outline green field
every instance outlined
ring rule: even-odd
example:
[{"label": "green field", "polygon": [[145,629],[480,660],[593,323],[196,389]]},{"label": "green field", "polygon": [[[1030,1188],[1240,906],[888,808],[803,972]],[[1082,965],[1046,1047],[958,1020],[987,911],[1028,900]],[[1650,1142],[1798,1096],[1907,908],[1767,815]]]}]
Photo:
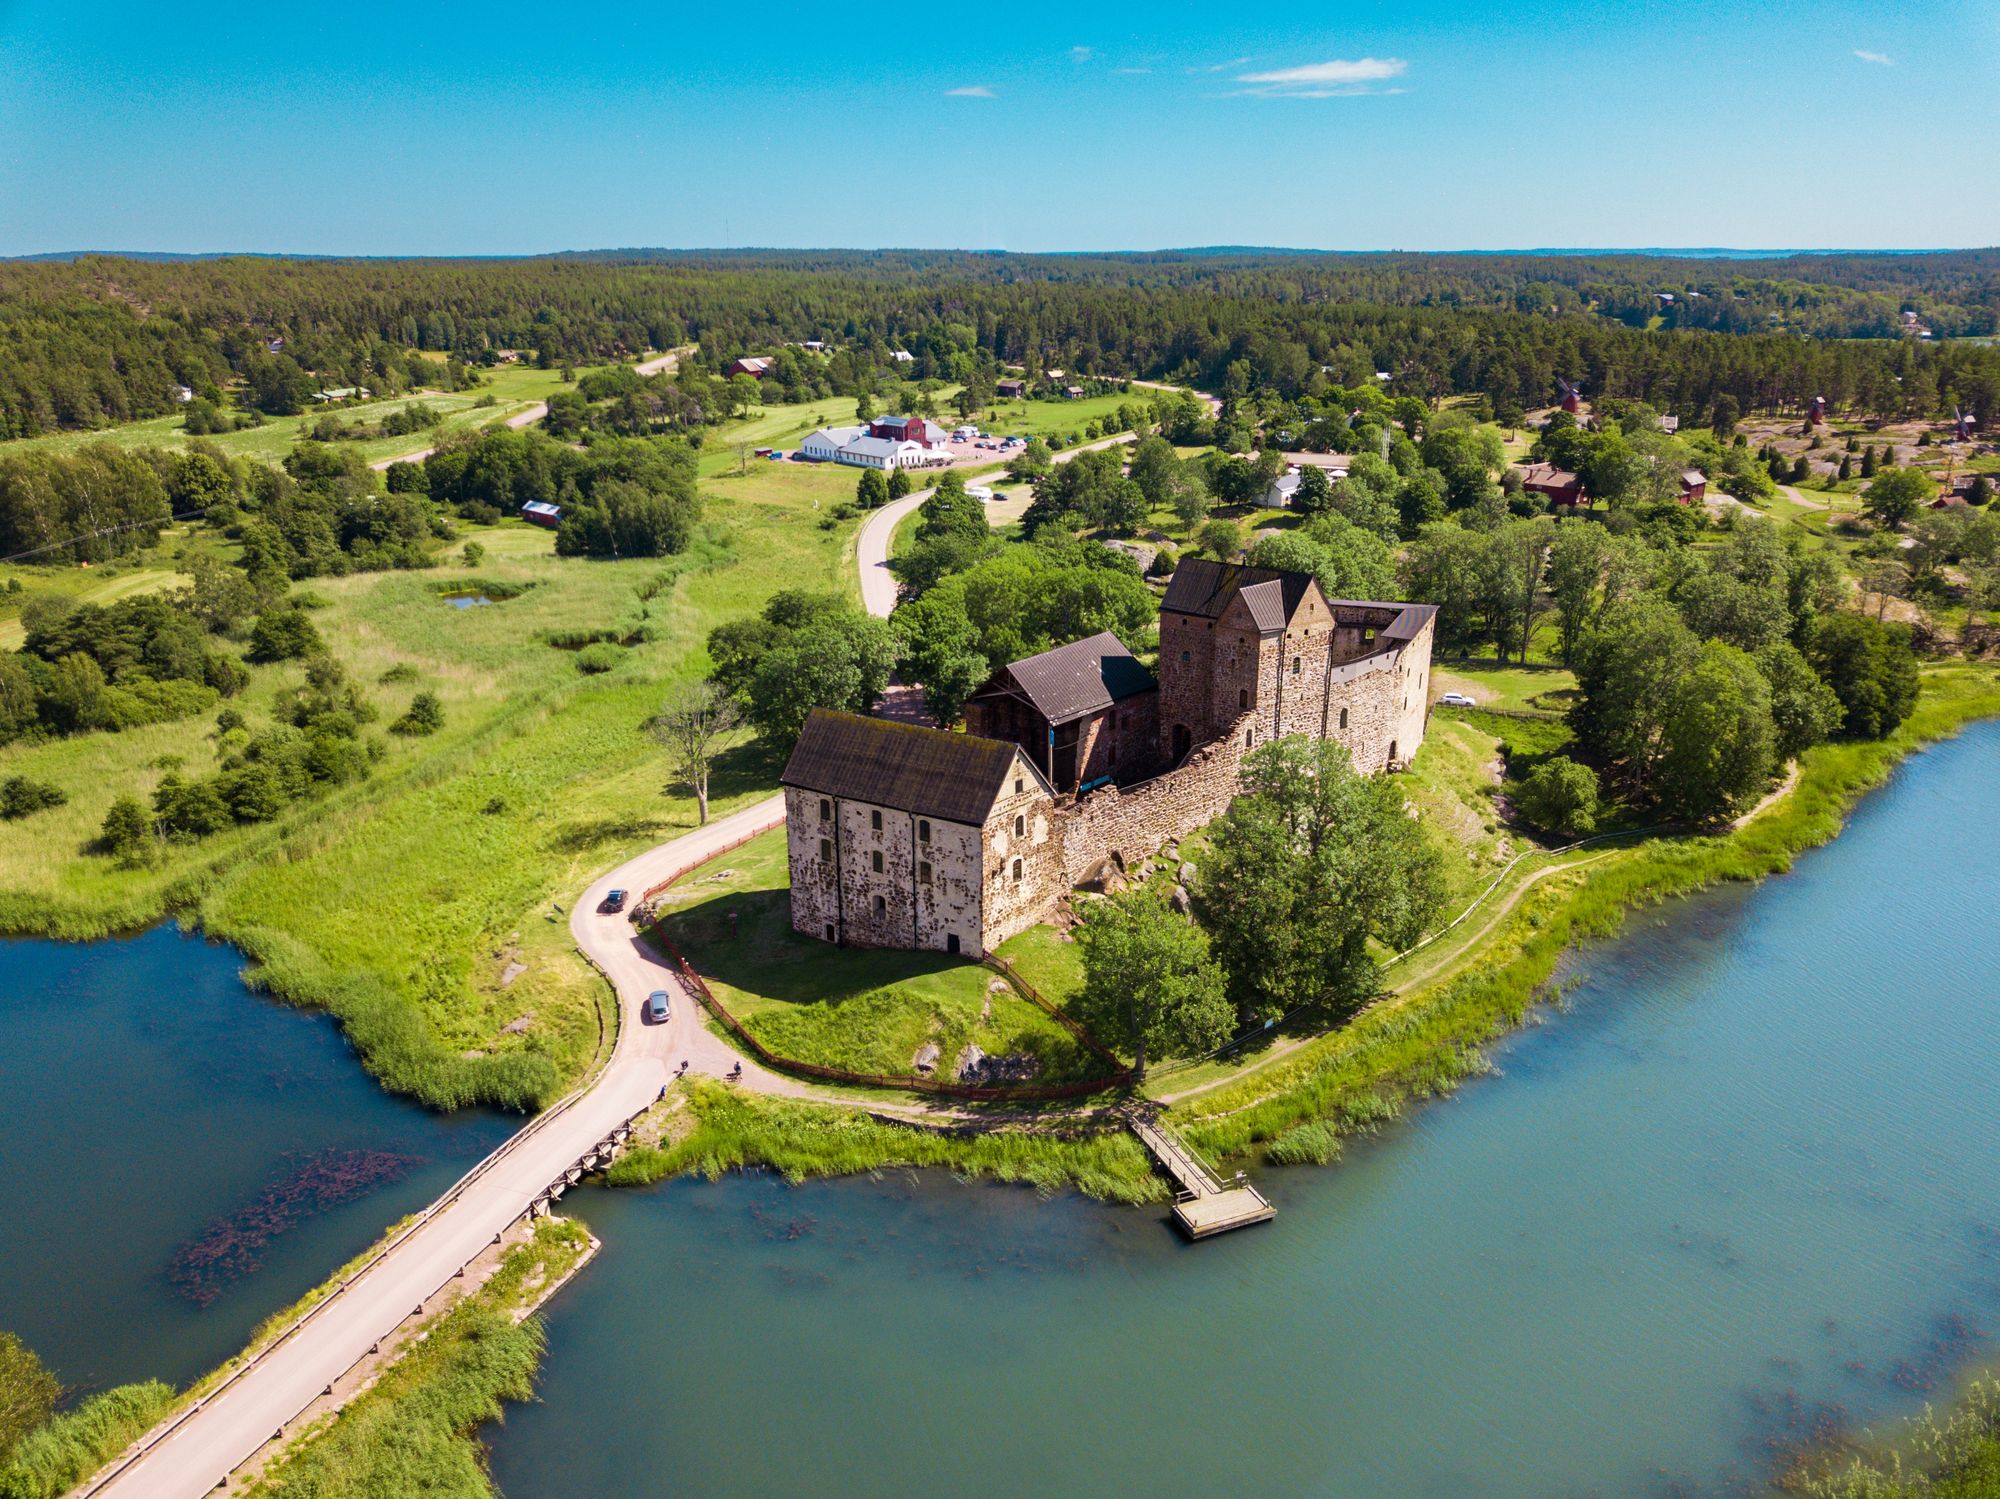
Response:
[{"label": "green field", "polygon": [[[558,371],[519,366],[503,366],[483,373],[484,384],[472,391],[412,393],[333,409],[332,413],[345,423],[373,422],[413,401],[420,401],[445,415],[444,432],[484,426],[520,414],[563,387]],[[182,414],[176,413],[90,432],[66,432],[0,443],[0,454],[33,450],[67,451],[99,440],[125,447],[181,448],[189,441]],[[276,462],[284,457],[311,425],[328,412],[316,410],[296,416],[267,418],[263,425],[204,438],[231,455]],[[422,450],[435,440],[431,434],[366,439],[342,445],[362,453],[371,463]]]},{"label": "green field", "polygon": [[988,1054],[1030,1053],[1038,1060],[1035,1082],[1067,1082],[1102,1073],[1107,1065],[982,964],[937,953],[835,948],[791,930],[785,834],[781,828],[752,841],[669,892],[662,902],[661,930],[701,973],[717,997],[757,1040],[776,1054],[804,1062],[875,1074],[911,1075],[918,1050],[928,1044],[939,1048],[935,1077],[952,1080],[951,1064],[965,1046],[975,1044]]},{"label": "green field", "polygon": [[[464,1102],[506,1078],[534,1077],[542,1093],[578,1075],[599,1046],[602,985],[570,949],[564,905],[596,873],[695,824],[693,800],[664,786],[658,750],[640,729],[670,682],[706,669],[702,640],[716,622],[757,611],[774,590],[805,585],[856,593],[850,546],[856,522],[831,522],[830,504],[851,495],[852,475],[801,467],[707,481],[709,542],[678,560],[604,562],[555,558],[551,534],[514,521],[460,532],[487,549],[480,576],[536,586],[502,603],[457,610],[438,598],[437,584],[466,576],[454,542],[435,571],[312,580],[316,626],[388,722],[422,689],[444,700],[445,730],[421,741],[383,735],[387,754],[368,781],[291,808],[279,821],[161,847],[152,866],[130,871],[85,850],[117,794],[147,795],[170,768],[199,774],[215,761],[210,719],[0,749],[0,777],[23,773],[68,791],[70,804],[0,828],[0,922],[15,930],[80,935],[141,924],[172,908],[247,947],[280,992],[334,1009],[387,1082],[441,1103]],[[588,678],[541,634],[591,629],[644,632],[614,672]],[[769,792],[776,769],[753,747],[720,764],[714,786],[717,813]],[[171,582],[173,549],[164,545],[118,571],[67,569],[62,582],[135,589]],[[296,663],[255,668],[239,707],[256,727],[301,673]],[[8,568],[29,589],[50,586],[47,570]],[[409,680],[381,682],[391,668],[408,668]]]}]

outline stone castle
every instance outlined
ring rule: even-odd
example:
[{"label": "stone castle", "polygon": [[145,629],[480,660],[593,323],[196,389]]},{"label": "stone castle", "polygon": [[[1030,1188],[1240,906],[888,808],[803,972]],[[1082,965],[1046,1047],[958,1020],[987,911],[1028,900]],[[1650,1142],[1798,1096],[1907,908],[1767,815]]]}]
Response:
[{"label": "stone castle", "polygon": [[1341,743],[1363,773],[1400,769],[1414,756],[1426,729],[1435,606],[1327,599],[1310,575],[1190,559],[1180,562],[1161,603],[1158,677],[1109,632],[1066,645],[1003,668],[966,703],[966,734],[816,709],[784,772],[793,926],[801,933],[839,944],[978,954],[1050,916],[1076,886],[1147,857],[1219,815],[1237,793],[1242,756],[1269,739],[1299,734]]}]

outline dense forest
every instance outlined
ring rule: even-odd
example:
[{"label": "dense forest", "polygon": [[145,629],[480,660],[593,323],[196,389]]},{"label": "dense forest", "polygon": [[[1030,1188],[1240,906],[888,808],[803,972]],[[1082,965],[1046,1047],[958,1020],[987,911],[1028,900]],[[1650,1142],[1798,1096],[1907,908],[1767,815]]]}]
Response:
[{"label": "dense forest", "polygon": [[[698,342],[707,368],[789,342],[823,338],[838,348],[833,384],[857,390],[894,347],[914,354],[914,376],[952,379],[966,359],[1217,384],[1241,360],[1255,384],[1292,395],[1392,374],[1400,392],[1426,397],[1483,391],[1504,407],[1545,405],[1562,376],[1588,391],[1698,414],[1725,393],[1744,410],[1783,409],[1823,394],[1838,408],[1928,415],[1956,400],[1990,412],[2000,400],[2000,349],[1969,340],[2000,333],[2000,251],[1752,260],[1617,256],[1202,254],[1023,256],[945,252],[612,253],[523,260],[318,260],[231,258],[162,262],[87,256],[70,261],[0,263],[0,436],[93,427],[174,410],[182,386],[208,399],[233,383],[259,410],[286,411],[319,386],[363,385],[389,393],[456,378],[415,351],[477,364],[512,349],[544,365],[581,364]],[[1908,311],[1937,339],[1897,336]]]}]

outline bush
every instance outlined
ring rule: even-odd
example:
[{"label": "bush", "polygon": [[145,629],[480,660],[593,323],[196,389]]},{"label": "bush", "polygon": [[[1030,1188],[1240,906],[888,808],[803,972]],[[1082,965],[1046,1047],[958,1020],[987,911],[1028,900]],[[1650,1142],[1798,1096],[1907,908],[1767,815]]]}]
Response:
[{"label": "bush", "polygon": [[66,793],[52,785],[35,781],[16,774],[0,784],[0,819],[17,820],[38,811],[63,805],[67,800]]},{"label": "bush", "polygon": [[101,827],[100,844],[104,852],[125,863],[134,862],[144,855],[152,830],[152,818],[144,806],[134,797],[127,795],[116,799],[108,810]]},{"label": "bush", "polygon": [[301,658],[322,651],[324,646],[315,626],[303,611],[295,607],[268,611],[259,615],[251,631],[249,658],[254,661],[267,662]]},{"label": "bush", "polygon": [[1596,825],[1599,791],[1596,773],[1572,759],[1557,756],[1538,763],[1522,782],[1515,806],[1529,823],[1559,835],[1575,838],[1589,834]]},{"label": "bush", "polygon": [[577,653],[576,661],[577,669],[587,675],[605,673],[617,668],[624,656],[623,648],[611,642],[601,641],[587,646]]},{"label": "bush", "polygon": [[415,695],[407,712],[390,725],[391,732],[407,736],[428,736],[443,726],[444,719],[441,704],[435,693],[423,691]]}]

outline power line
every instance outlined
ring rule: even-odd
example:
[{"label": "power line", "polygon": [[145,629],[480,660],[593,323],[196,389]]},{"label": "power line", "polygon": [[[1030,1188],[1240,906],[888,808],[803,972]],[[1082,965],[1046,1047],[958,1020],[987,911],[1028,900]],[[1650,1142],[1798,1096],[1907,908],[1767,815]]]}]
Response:
[{"label": "power line", "polygon": [[170,522],[194,518],[205,513],[205,507],[169,515],[165,520],[155,518],[87,532],[71,538],[0,558],[0,563],[11,563],[43,553],[68,547],[97,537],[113,535],[137,529],[160,527]]}]

